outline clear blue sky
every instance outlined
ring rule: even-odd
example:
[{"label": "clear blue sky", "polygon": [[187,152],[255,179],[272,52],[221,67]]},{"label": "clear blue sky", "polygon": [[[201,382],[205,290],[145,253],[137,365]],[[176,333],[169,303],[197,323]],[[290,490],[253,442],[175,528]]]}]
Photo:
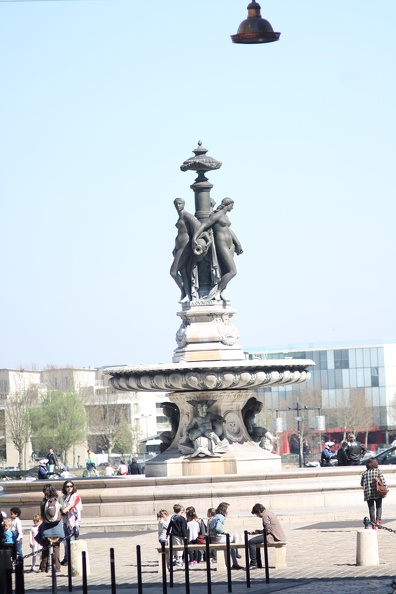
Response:
[{"label": "clear blue sky", "polygon": [[262,346],[298,342],[396,337],[395,291],[395,197],[396,75],[395,0],[372,1],[364,0],[262,0],[262,13],[282,35],[278,43],[253,46],[233,45],[229,37],[246,16],[247,0],[150,0],[95,0],[62,2],[0,2],[1,157],[0,312],[0,368],[48,364],[76,366],[170,362],[175,346],[179,291],[169,275],[177,216],[172,203],[176,196],[185,197],[188,211],[193,211],[192,172],[182,173],[179,168],[201,139],[211,155],[224,162],[221,169],[209,175],[216,201],[230,195],[236,202],[230,221],[245,250],[237,259],[238,274],[226,291],[238,313],[234,319],[243,346]]}]

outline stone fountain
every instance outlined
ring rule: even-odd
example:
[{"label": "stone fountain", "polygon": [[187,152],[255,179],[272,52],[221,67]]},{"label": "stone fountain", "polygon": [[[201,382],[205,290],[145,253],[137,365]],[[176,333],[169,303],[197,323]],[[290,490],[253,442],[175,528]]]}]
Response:
[{"label": "stone fountain", "polygon": [[235,255],[243,254],[241,244],[231,228],[228,213],[233,209],[234,201],[225,197],[217,208],[209,193],[213,186],[204,174],[221,167],[221,163],[207,154],[200,141],[192,156],[182,164],[181,171],[196,171],[199,175],[191,186],[195,199],[195,214],[187,213],[183,198],[175,198],[174,204],[178,214],[177,234],[170,273],[180,290],[181,324],[176,334],[177,347],[174,352],[172,363],[165,364],[113,367],[106,370],[114,387],[120,390],[165,392],[170,401],[163,404],[164,413],[170,420],[171,430],[161,433],[162,452],[146,464],[146,477],[213,476],[231,474],[246,475],[281,471],[281,457],[272,453],[272,435],[263,427],[257,425],[256,419],[264,404],[253,395],[256,388],[305,382],[310,376],[307,368],[315,363],[307,359],[246,360],[238,342],[239,334],[232,322],[235,312],[225,293],[228,284],[236,274]]}]

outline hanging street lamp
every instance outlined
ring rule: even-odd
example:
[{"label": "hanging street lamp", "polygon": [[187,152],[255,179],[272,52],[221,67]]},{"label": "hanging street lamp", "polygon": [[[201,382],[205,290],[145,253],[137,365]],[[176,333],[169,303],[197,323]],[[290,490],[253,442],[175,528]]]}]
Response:
[{"label": "hanging street lamp", "polygon": [[280,36],[280,32],[274,32],[270,23],[261,17],[261,6],[254,0],[248,5],[248,18],[240,24],[236,35],[231,35],[232,43],[249,44],[270,43],[278,40]]}]

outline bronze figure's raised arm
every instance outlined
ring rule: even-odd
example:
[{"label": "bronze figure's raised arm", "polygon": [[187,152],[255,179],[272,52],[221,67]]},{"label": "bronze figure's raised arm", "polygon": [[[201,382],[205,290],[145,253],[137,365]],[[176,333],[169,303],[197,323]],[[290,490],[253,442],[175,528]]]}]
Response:
[{"label": "bronze figure's raised arm", "polygon": [[224,292],[228,284],[237,273],[236,266],[234,260],[234,253],[240,254],[243,253],[242,247],[236,235],[230,228],[231,224],[227,215],[232,209],[234,205],[234,201],[230,198],[224,198],[218,207],[195,231],[192,240],[192,249],[196,252],[199,248],[199,244],[200,238],[205,231],[213,230],[213,238],[216,255],[220,269],[220,279],[212,288],[206,299],[221,299],[227,301]]}]

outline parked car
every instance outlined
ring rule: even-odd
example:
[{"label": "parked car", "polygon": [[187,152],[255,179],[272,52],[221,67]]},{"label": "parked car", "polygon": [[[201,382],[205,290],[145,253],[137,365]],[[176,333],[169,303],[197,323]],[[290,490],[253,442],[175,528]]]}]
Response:
[{"label": "parked car", "polygon": [[[392,446],[388,448],[380,450],[373,458],[377,460],[379,465],[387,465],[396,464],[396,446]],[[363,458],[360,463],[361,465],[365,465],[367,461],[367,458]]]}]

